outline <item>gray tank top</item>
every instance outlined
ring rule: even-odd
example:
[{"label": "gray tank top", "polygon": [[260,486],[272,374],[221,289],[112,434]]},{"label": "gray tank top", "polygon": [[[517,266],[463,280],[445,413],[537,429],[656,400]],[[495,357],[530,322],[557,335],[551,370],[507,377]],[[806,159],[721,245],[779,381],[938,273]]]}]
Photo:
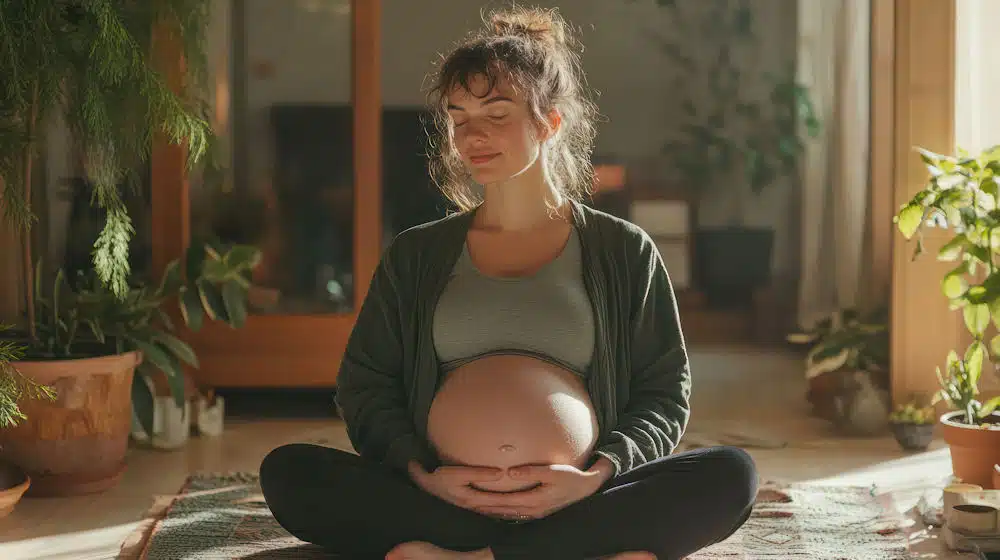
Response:
[{"label": "gray tank top", "polygon": [[465,246],[454,267],[452,275],[437,304],[433,319],[434,346],[443,369],[449,371],[478,358],[492,354],[523,354],[545,360],[582,375],[587,371],[595,346],[595,330],[592,306],[583,281],[582,252],[578,233],[574,230],[562,252],[533,275],[518,277],[496,277],[484,274],[475,267]]}]

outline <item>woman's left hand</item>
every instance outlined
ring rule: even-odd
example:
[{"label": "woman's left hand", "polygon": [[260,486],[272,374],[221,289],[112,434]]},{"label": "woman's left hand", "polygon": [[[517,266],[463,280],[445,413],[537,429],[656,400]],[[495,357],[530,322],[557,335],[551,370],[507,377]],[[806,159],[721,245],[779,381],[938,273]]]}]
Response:
[{"label": "woman's left hand", "polygon": [[609,461],[601,456],[591,468],[585,471],[569,465],[528,465],[509,468],[507,472],[508,476],[515,480],[537,481],[539,485],[529,490],[497,495],[492,506],[480,513],[511,519],[539,519],[592,495],[611,477],[613,469]]}]

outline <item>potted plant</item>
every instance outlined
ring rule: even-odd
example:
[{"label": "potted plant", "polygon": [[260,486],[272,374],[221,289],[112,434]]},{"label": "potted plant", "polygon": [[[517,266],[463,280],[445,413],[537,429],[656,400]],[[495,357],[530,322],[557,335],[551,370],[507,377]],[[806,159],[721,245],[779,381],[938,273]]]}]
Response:
[{"label": "potted plant", "polygon": [[[17,403],[26,417],[16,426],[0,430],[1,453],[30,473],[32,494],[71,494],[105,489],[121,475],[132,414],[132,394],[141,394],[141,377],[133,379],[134,370],[144,363],[167,374],[180,370],[172,360],[187,353],[161,328],[119,336],[115,329],[127,323],[118,313],[130,316],[148,309],[161,327],[169,317],[154,310],[172,291],[165,288],[151,295],[130,280],[128,250],[134,224],[123,202],[122,185],[134,182],[155,134],[186,147],[192,164],[203,157],[212,137],[201,96],[205,78],[203,48],[208,18],[208,3],[183,0],[151,0],[147,2],[97,2],[78,0],[43,2],[10,0],[0,3],[0,21],[5,22],[0,43],[0,74],[6,77],[0,92],[0,201],[5,217],[20,229],[25,301],[22,328],[6,337],[24,347],[24,358],[9,364],[24,377],[53,388],[54,400],[22,399]],[[95,201],[105,213],[104,226],[94,245],[93,262],[97,282],[104,290],[97,305],[82,283],[73,284],[57,270],[45,271],[36,265],[30,226],[39,217],[32,210],[35,167],[49,114],[61,112],[79,150],[85,177],[93,185]],[[150,63],[155,30],[169,30],[184,54],[188,69],[183,90],[174,92]],[[176,267],[167,271],[161,285],[171,287],[170,275],[176,275]]]},{"label": "potted plant", "polygon": [[984,401],[979,386],[982,374],[989,369],[996,371],[996,361],[1000,351],[1000,337],[992,326],[1000,326],[1000,269],[996,263],[1000,248],[1000,182],[1000,146],[987,149],[974,156],[961,149],[956,157],[920,150],[920,156],[931,174],[927,184],[902,207],[894,218],[900,232],[908,239],[917,238],[914,259],[923,252],[922,233],[926,227],[940,227],[954,232],[952,238],[939,249],[937,259],[957,263],[942,279],[942,289],[952,308],[961,312],[972,341],[961,356],[954,350],[949,353],[943,375],[939,367],[937,372],[940,388],[935,400],[945,402],[952,410],[941,417],[943,437],[950,447],[954,474],[965,482],[992,487],[992,467],[1000,462],[1000,415],[996,411],[1000,403],[1000,396]]},{"label": "potted plant", "polygon": [[[727,306],[749,303],[753,290],[770,282],[774,233],[771,227],[750,227],[746,222],[746,206],[751,198],[785,178],[795,176],[808,139],[819,135],[820,125],[808,89],[798,82],[793,59],[776,73],[752,66],[769,58],[762,55],[749,0],[707,2],[659,1],[668,8],[674,24],[669,34],[654,38],[674,64],[675,71],[673,92],[679,112],[671,117],[678,134],[662,147],[666,162],[683,188],[697,191],[727,189],[728,211],[722,227],[697,227],[695,275],[710,304]],[[706,49],[706,39],[714,41]]]},{"label": "potted plant", "polygon": [[811,328],[787,335],[789,343],[810,346],[805,361],[805,375],[810,387],[807,396],[817,414],[832,421],[844,431],[857,435],[871,435],[882,431],[885,427],[889,404],[888,393],[888,342],[887,309],[879,308],[864,314],[852,308],[838,310],[819,320]]},{"label": "potted plant", "polygon": [[897,406],[890,415],[889,419],[893,434],[896,440],[904,450],[913,451],[922,451],[928,448],[933,438],[936,419],[933,406],[926,404],[921,404],[915,401],[911,401]]}]

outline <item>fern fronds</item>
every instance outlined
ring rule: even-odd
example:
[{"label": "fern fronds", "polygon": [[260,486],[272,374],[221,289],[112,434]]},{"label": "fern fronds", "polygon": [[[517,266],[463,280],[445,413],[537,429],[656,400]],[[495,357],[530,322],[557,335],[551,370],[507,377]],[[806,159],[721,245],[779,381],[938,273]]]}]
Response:
[{"label": "fern fronds", "polygon": [[[121,190],[149,158],[154,137],[161,133],[169,142],[186,146],[190,166],[206,155],[213,133],[199,102],[207,80],[206,35],[210,14],[209,0],[3,0],[0,4],[0,124],[0,178],[4,218],[21,228],[30,227],[33,217],[23,181],[25,153],[34,154],[43,143],[28,134],[31,114],[41,123],[50,111],[62,111],[77,146],[81,146],[86,178],[95,186],[93,203],[106,210],[107,221],[93,248],[93,262],[100,278],[116,294],[124,298],[129,273],[128,244],[135,231],[124,207]],[[172,29],[185,63],[185,81],[176,92],[151,61],[153,29]]]},{"label": "fern fronds", "polygon": [[[13,341],[0,339],[0,428],[12,427],[26,418],[17,403],[23,398],[36,399],[53,399],[55,395],[54,391],[49,387],[41,385],[25,377],[11,363],[23,359],[25,347]],[[8,325],[0,325],[0,334],[9,329]]]}]

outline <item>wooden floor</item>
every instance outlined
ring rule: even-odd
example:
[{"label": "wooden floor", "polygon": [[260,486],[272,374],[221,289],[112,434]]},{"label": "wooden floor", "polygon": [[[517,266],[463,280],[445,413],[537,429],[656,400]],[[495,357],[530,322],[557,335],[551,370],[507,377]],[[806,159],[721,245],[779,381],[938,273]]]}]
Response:
[{"label": "wooden floor", "polygon": [[[688,437],[720,440],[741,435],[789,443],[782,449],[750,449],[764,478],[826,484],[878,485],[881,491],[892,491],[901,510],[909,510],[923,491],[946,477],[950,471],[949,451],[937,441],[927,453],[905,455],[891,438],[847,439],[836,437],[825,422],[807,416],[800,360],[795,356],[749,349],[704,347],[691,352],[694,375],[693,415]],[[101,495],[62,499],[31,499],[23,501],[11,516],[0,521],[0,557],[4,560],[37,559],[91,560],[115,558],[120,542],[130,533],[156,495],[174,494],[190,471],[255,470],[268,450],[287,442],[312,441],[350,449],[342,423],[326,419],[258,420],[229,420],[224,436],[212,439],[194,439],[185,450],[170,452],[131,450],[128,469],[120,485]],[[919,558],[961,558],[944,554],[941,544],[918,530],[911,535]]]}]

